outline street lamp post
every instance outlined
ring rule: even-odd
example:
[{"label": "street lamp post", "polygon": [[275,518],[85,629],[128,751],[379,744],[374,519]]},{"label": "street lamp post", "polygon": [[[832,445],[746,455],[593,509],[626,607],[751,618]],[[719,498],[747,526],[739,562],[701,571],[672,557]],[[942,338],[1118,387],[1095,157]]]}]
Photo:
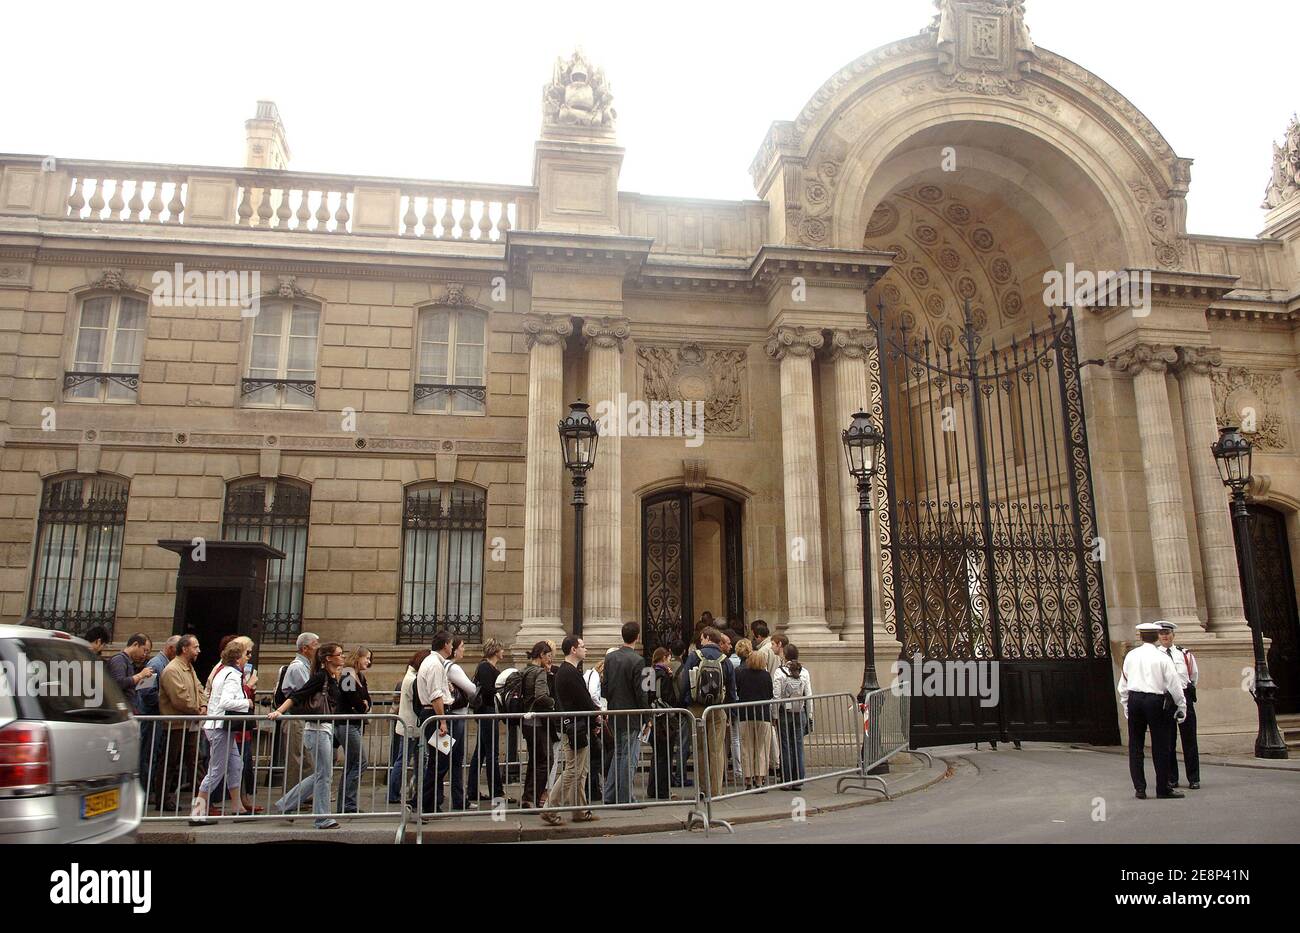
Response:
[{"label": "street lamp post", "polygon": [[588,405],[579,399],[570,405],[570,412],[558,425],[564,464],[572,475],[573,493],[572,504],[575,510],[573,618],[572,634],[581,638],[583,629],[584,566],[583,525],[587,474],[594,465],[599,436],[597,424],[588,414]]},{"label": "street lamp post", "polygon": [[869,517],[871,506],[871,483],[879,468],[884,439],[881,431],[864,411],[855,412],[851,426],[841,433],[850,474],[856,479],[859,498],[860,531],[862,542],[862,572],[864,612],[864,671],[859,703],[865,703],[868,692],[880,689],[875,663],[872,582],[871,578],[872,552]]},{"label": "street lamp post", "polygon": [[1288,751],[1277,725],[1275,708],[1276,686],[1269,671],[1263,645],[1259,600],[1246,490],[1251,481],[1252,446],[1235,425],[1220,428],[1220,438],[1211,446],[1223,483],[1232,491],[1232,512],[1242,564],[1243,593],[1248,621],[1251,628],[1255,670],[1254,695],[1258,711],[1258,730],[1255,746],[1255,757],[1265,759],[1287,759]]}]

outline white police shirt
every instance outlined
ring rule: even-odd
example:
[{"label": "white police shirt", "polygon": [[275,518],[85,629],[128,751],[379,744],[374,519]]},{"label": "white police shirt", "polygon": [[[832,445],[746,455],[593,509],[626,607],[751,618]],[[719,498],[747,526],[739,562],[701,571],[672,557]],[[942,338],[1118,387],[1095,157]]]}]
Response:
[{"label": "white police shirt", "polygon": [[1180,712],[1186,713],[1186,699],[1178,672],[1173,660],[1165,650],[1153,643],[1144,643],[1127,654],[1124,661],[1119,687],[1120,698],[1126,717],[1128,716],[1128,698],[1131,691],[1162,695],[1168,692],[1173,698]]},{"label": "white police shirt", "polygon": [[1181,686],[1185,689],[1190,685],[1196,685],[1199,679],[1199,669],[1193,654],[1189,651],[1175,644],[1168,649],[1162,648],[1172,659],[1179,676]]}]

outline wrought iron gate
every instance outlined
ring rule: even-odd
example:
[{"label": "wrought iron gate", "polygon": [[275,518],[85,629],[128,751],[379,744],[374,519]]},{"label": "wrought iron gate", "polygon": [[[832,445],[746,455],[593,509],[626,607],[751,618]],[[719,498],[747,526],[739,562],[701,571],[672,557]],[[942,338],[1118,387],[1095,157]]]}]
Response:
[{"label": "wrought iron gate", "polygon": [[888,511],[884,599],[907,661],[984,662],[997,672],[997,703],[986,706],[973,695],[915,696],[912,705],[912,734],[918,746],[982,740],[1119,742],[1116,715],[1085,421],[1072,313],[1003,347],[983,344],[967,302],[964,329],[944,347],[886,322],[883,305],[872,322],[878,336],[879,407],[886,431]]},{"label": "wrought iron gate", "polygon": [[[1270,672],[1278,688],[1275,702],[1277,714],[1300,714],[1300,627],[1285,516],[1281,513],[1264,505],[1250,504],[1248,508],[1257,579],[1260,587],[1261,632],[1269,641],[1267,660]],[[1237,540],[1239,573],[1243,565]]]}]

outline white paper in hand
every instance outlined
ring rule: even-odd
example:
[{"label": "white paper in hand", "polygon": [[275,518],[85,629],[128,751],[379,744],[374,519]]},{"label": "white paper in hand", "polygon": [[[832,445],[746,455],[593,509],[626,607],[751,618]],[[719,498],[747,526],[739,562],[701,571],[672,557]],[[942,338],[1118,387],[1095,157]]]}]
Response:
[{"label": "white paper in hand", "polygon": [[433,747],[440,753],[445,755],[450,753],[451,749],[456,740],[449,733],[441,734],[435,731],[427,743]]}]

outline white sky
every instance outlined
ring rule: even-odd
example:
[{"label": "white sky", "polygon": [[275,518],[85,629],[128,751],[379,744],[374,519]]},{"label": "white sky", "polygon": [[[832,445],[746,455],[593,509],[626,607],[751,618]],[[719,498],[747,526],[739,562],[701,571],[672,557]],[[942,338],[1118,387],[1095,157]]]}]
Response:
[{"label": "white sky", "polygon": [[[0,130],[0,150],[70,157],[220,165],[242,164],[244,124],[259,98],[275,99],[286,125],[295,170],[529,184],[542,90],[556,57],[578,44],[604,70],[615,92],[619,142],[627,149],[620,188],[650,194],[723,198],[754,198],[748,167],[772,120],[793,118],[831,73],[878,45],[918,32],[934,14],[932,0],[821,0],[817,2],[648,2],[391,2],[286,4],[268,1],[10,3],[5,11],[5,102]],[[1262,225],[1261,203],[1271,168],[1271,140],[1280,140],[1300,97],[1296,77],[1294,0],[1028,0],[1029,23],[1036,42],[1092,70],[1131,99],[1165,135],[1179,156],[1194,158],[1189,231],[1253,237]]]}]

